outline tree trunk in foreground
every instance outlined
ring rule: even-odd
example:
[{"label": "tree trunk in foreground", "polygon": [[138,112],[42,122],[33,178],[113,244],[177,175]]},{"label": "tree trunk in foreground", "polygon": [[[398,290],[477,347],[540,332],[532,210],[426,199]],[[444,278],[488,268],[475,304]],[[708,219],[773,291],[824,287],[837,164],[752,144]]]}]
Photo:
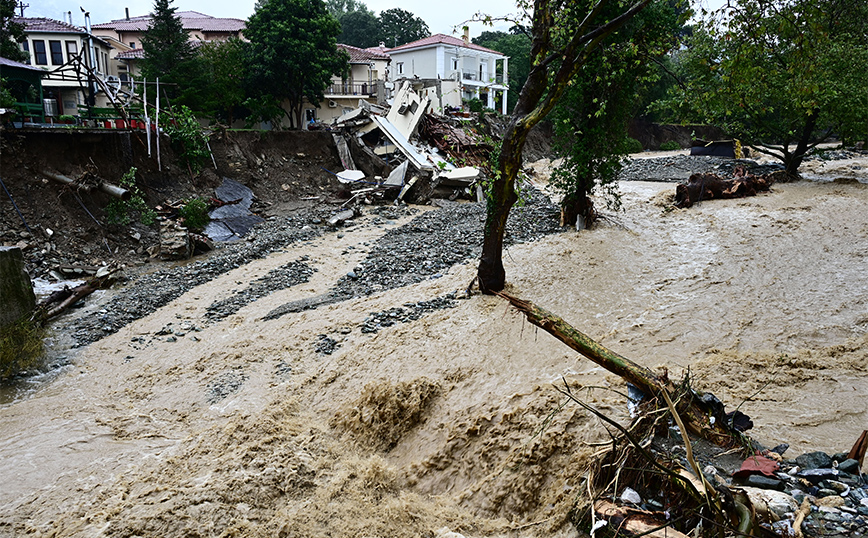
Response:
[{"label": "tree trunk in foreground", "polygon": [[634,385],[649,397],[655,397],[664,391],[671,395],[687,430],[719,446],[727,448],[744,445],[736,432],[731,431],[726,425],[727,421],[722,409],[712,409],[697,398],[692,390],[680,390],[665,376],[659,376],[651,370],[632,361],[608,349],[573,327],[561,318],[531,303],[505,293],[497,293],[525,315],[529,322],[545,330],[571,348],[577,351],[595,363]]}]

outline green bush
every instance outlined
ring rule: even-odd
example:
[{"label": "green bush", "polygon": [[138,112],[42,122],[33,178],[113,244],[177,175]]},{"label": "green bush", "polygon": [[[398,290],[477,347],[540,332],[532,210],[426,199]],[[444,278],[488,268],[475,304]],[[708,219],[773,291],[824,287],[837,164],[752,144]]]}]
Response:
[{"label": "green bush", "polygon": [[44,345],[43,340],[44,330],[35,322],[25,318],[15,323],[0,329],[0,379],[6,379],[23,371],[33,368],[38,364],[44,353]]},{"label": "green bush", "polygon": [[200,172],[210,155],[208,148],[208,138],[192,111],[187,106],[181,106],[174,115],[167,113],[161,113],[160,123],[171,140],[172,146],[179,158],[188,165],[194,174]]},{"label": "green bush", "polygon": [[671,151],[678,150],[682,149],[680,144],[675,141],[671,140],[665,142],[660,145],[660,150],[667,151]]},{"label": "green bush", "polygon": [[474,98],[467,101],[467,106],[470,112],[478,113],[482,113],[485,107],[482,101],[478,98]]},{"label": "green bush", "polygon": [[129,225],[132,221],[132,215],[137,214],[141,223],[147,226],[152,225],[156,220],[156,212],[152,209],[148,207],[135,181],[135,175],[138,169],[132,166],[129,171],[123,175],[119,182],[119,186],[126,189],[131,192],[132,196],[128,201],[120,200],[114,200],[107,205],[105,209],[107,221],[112,224]]},{"label": "green bush", "polygon": [[631,154],[636,153],[640,153],[644,151],[642,144],[637,140],[633,138],[626,138],[624,142],[624,148],[627,154]]},{"label": "green bush", "polygon": [[183,220],[185,225],[189,228],[195,230],[201,230],[207,225],[210,220],[208,213],[208,206],[206,202],[198,198],[194,198],[187,201],[183,207],[179,210],[179,215]]}]

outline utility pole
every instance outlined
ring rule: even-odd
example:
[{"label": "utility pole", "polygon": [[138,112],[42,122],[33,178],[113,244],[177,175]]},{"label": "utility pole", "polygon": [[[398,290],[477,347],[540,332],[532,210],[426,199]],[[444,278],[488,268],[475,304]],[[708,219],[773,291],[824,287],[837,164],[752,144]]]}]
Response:
[{"label": "utility pole", "polygon": [[20,11],[20,17],[24,18],[24,9],[31,6],[29,4],[25,4],[22,0],[18,3],[18,7]]}]

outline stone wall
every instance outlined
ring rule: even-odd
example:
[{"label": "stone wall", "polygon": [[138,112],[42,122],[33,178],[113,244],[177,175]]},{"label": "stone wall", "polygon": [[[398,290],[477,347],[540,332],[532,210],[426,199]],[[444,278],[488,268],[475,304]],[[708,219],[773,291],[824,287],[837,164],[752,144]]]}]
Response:
[{"label": "stone wall", "polygon": [[6,326],[17,321],[22,317],[32,312],[35,306],[35,298],[30,279],[24,269],[24,262],[22,250],[16,247],[0,247],[0,306],[0,326]]}]

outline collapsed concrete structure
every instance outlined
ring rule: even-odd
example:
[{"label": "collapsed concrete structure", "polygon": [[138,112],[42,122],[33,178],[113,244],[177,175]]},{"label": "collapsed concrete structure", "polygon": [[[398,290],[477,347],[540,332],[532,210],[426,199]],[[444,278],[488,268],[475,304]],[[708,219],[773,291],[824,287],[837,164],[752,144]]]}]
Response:
[{"label": "collapsed concrete structure", "polygon": [[358,108],[337,118],[334,123],[334,139],[345,170],[334,174],[343,183],[357,185],[367,190],[380,189],[394,191],[397,199],[418,202],[427,201],[438,188],[445,188],[452,199],[462,196],[481,198],[481,189],[475,189],[484,172],[478,166],[485,162],[491,147],[443,118],[429,113],[431,97],[417,93],[409,82],[404,82],[395,95],[389,109],[360,101]]}]

